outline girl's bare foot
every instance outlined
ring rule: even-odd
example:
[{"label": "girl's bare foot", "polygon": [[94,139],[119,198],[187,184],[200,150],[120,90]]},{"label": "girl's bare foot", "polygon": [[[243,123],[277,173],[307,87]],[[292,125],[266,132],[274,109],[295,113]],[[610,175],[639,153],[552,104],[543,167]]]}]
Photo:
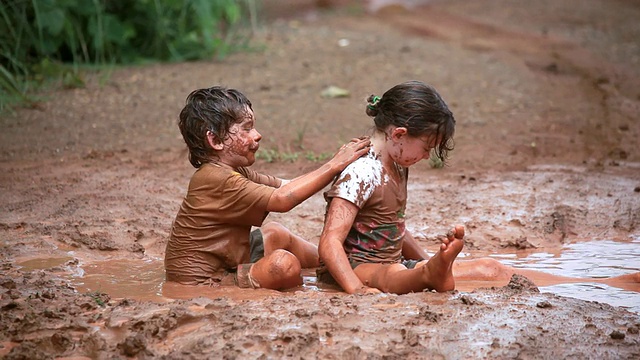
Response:
[{"label": "girl's bare foot", "polygon": [[462,249],[464,245],[463,239],[464,235],[464,226],[458,225],[447,234],[447,238],[444,239],[439,251],[431,258],[423,268],[428,281],[429,287],[439,292],[450,291],[455,289],[455,282],[452,271],[452,264]]}]

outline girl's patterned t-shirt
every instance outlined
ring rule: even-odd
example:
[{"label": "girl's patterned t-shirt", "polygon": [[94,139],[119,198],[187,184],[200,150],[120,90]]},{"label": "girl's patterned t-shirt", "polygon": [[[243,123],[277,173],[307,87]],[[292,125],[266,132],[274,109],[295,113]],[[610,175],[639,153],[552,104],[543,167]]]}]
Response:
[{"label": "girl's patterned t-shirt", "polygon": [[[400,261],[405,230],[405,221],[404,214],[406,206],[408,169],[395,164],[395,169],[386,169],[378,157],[371,150],[368,154],[350,164],[336,179],[329,191],[324,194],[327,201],[327,208],[332,198],[338,197],[348,201],[360,208],[343,246],[349,260],[353,265],[363,263],[392,263]],[[390,171],[396,172],[397,181],[391,176]]]}]

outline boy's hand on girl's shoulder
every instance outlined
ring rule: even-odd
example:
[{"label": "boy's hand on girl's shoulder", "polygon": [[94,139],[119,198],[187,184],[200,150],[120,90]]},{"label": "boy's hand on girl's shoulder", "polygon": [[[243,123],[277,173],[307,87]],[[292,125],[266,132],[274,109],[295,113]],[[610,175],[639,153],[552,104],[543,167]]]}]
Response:
[{"label": "boy's hand on girl's shoulder", "polygon": [[369,150],[371,146],[371,142],[369,137],[363,137],[361,138],[354,138],[348,143],[342,145],[336,154],[332,159],[337,162],[341,165],[341,171],[349,164],[355,160],[366,154]]}]

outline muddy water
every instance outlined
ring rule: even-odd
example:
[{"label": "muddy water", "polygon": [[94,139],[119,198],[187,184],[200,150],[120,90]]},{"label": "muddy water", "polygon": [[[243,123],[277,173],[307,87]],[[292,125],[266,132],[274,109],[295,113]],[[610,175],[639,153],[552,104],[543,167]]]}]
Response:
[{"label": "muddy water", "polygon": [[[557,254],[538,252],[521,259],[511,255],[501,255],[495,257],[504,263],[519,268],[533,269],[547,272],[558,275],[582,278],[606,278],[640,271],[640,235],[631,242],[626,243],[607,241],[601,241],[568,245],[561,253]],[[626,290],[604,284],[585,282],[583,283],[562,284],[540,287],[541,292],[548,292],[584,300],[592,300],[605,302],[612,305],[624,307],[636,312],[640,313],[640,292]]]},{"label": "muddy water", "polygon": [[[574,281],[570,283],[556,284],[539,287],[540,291],[590,301],[598,301],[625,308],[640,313],[640,284],[627,284],[622,288],[589,281],[589,279],[603,279],[640,271],[640,236],[636,236],[632,241],[628,242],[599,241],[571,244],[560,251],[554,252],[546,252],[539,249],[532,251],[523,251],[516,253],[496,253],[482,255],[494,258],[505,264],[516,268],[541,271],[559,276],[586,279],[583,281]],[[462,291],[468,291],[476,287],[486,287],[488,283],[482,282],[457,283],[457,288]],[[477,258],[479,254],[474,254],[473,258]]]},{"label": "muddy water", "polygon": [[[283,292],[265,290],[249,291],[230,287],[214,288],[185,286],[164,282],[163,259],[142,260],[136,259],[127,260],[121,259],[65,266],[73,257],[32,258],[19,263],[23,268],[31,270],[57,267],[68,270],[60,272],[80,293],[100,291],[108,294],[113,298],[129,298],[165,302],[175,299],[186,299],[200,296],[214,298],[225,296],[239,300],[261,298],[269,296],[286,296],[300,291],[323,292],[335,292],[336,288],[327,288],[318,285],[312,270],[304,270],[302,287]],[[555,252],[534,251],[511,253],[474,254],[473,257],[489,256],[515,268],[536,270],[566,277],[585,278],[585,281],[574,282],[540,287],[540,291],[591,301],[598,301],[625,308],[640,313],[640,289],[633,288],[633,291],[589,281],[589,279],[606,278],[640,271],[640,235],[630,242],[600,241],[567,245],[562,251]],[[461,291],[469,291],[480,287],[501,286],[505,284],[486,282],[459,282],[456,287]],[[468,254],[462,253],[461,258],[473,258]]]}]

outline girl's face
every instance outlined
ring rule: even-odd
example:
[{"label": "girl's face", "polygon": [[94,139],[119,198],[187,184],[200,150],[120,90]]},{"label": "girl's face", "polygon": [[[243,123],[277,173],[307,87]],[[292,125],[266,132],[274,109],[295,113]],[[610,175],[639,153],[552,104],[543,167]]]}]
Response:
[{"label": "girl's face", "polygon": [[424,159],[429,159],[431,151],[437,144],[435,136],[425,135],[418,137],[412,137],[406,132],[406,128],[399,127],[392,130],[388,152],[394,162],[404,167],[408,167],[415,164]]},{"label": "girl's face", "polygon": [[255,127],[255,119],[253,111],[247,107],[247,116],[239,123],[232,125],[226,137],[222,143],[222,148],[218,153],[220,161],[234,168],[251,166],[255,161],[255,154],[259,148],[259,142],[262,137]]}]

